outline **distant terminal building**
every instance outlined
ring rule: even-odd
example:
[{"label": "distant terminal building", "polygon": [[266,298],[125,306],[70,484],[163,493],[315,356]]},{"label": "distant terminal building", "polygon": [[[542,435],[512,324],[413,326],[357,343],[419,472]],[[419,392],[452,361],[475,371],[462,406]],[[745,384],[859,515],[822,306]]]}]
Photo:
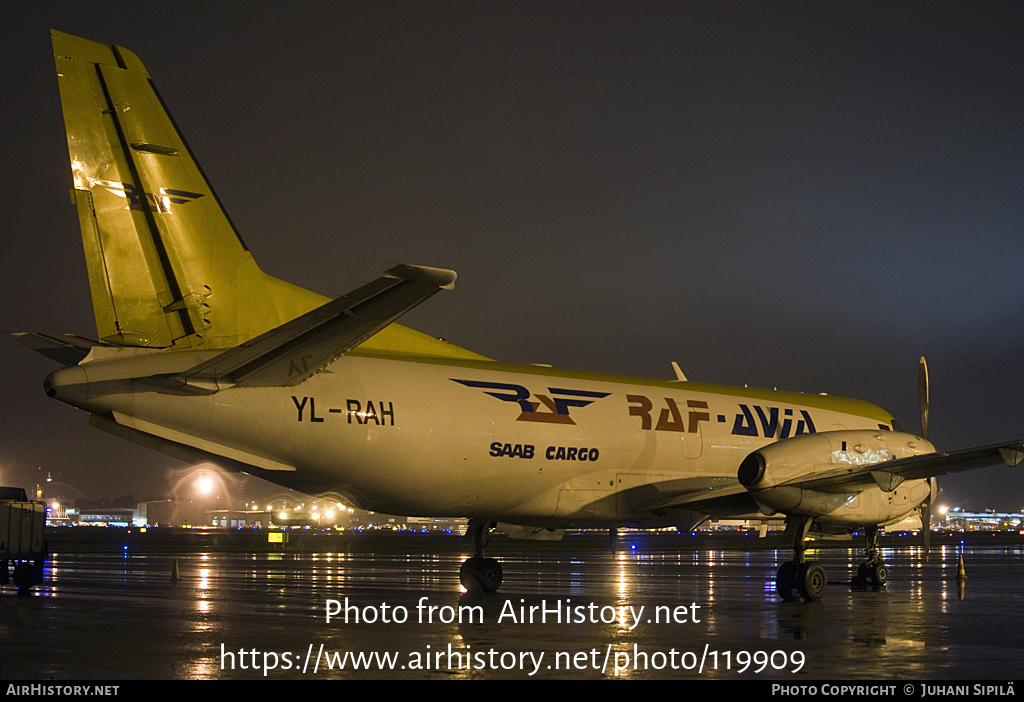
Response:
[{"label": "distant terminal building", "polygon": [[217,510],[210,512],[206,524],[217,527],[236,528],[255,527],[269,527],[273,522],[273,515],[265,510]]},{"label": "distant terminal building", "polygon": [[77,510],[64,504],[55,501],[47,504],[46,513],[46,526],[70,526],[74,524],[78,521],[78,514]]},{"label": "distant terminal building", "polygon": [[950,510],[943,516],[943,522],[948,529],[966,531],[1024,531],[1024,513],[1007,513],[989,512],[973,513]]},{"label": "distant terminal building", "polygon": [[419,531],[442,531],[452,533],[464,534],[467,526],[467,520],[463,519],[443,518],[413,517],[406,517],[405,522],[408,529]]},{"label": "distant terminal building", "polygon": [[266,510],[249,510],[209,509],[200,504],[190,501],[163,500],[139,503],[135,522],[136,526],[206,526],[230,528],[267,527],[272,523],[271,513]]},{"label": "distant terminal building", "polygon": [[136,511],[129,508],[114,508],[84,509],[79,509],[77,525],[128,527],[132,526]]},{"label": "distant terminal building", "polygon": [[174,524],[175,502],[171,500],[158,500],[160,501],[139,502],[137,508],[137,515],[135,521],[135,526],[161,526],[165,525],[169,526]]},{"label": "distant terminal building", "polygon": [[[211,505],[195,501],[161,500],[141,502],[134,508],[74,508],[72,500],[58,500],[47,498],[47,526],[198,526],[228,528],[267,528],[273,526],[301,526],[388,530],[437,531],[465,533],[466,519],[398,516],[357,510],[327,503],[275,508],[257,509],[255,502],[248,510],[210,509]],[[936,510],[932,519],[932,530],[973,531],[1014,531],[1024,535],[1024,512],[1010,513],[989,511],[971,512],[944,508]],[[751,532],[763,537],[768,533],[785,529],[785,520],[778,516],[763,519],[709,521],[698,527],[698,531],[738,531]],[[918,531],[922,528],[920,518],[916,513],[902,522],[886,527],[889,532]],[[500,525],[499,530],[508,533],[511,525]]]}]

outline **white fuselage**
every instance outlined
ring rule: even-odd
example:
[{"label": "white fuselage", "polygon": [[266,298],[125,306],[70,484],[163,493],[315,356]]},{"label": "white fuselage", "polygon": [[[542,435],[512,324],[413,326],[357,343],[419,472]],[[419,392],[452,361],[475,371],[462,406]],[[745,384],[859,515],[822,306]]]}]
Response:
[{"label": "white fuselage", "polygon": [[736,485],[736,468],[751,451],[782,438],[821,431],[888,428],[891,417],[872,405],[839,398],[556,371],[551,368],[425,358],[376,357],[353,354],[338,359],[328,369],[293,387],[228,388],[212,394],[171,393],[139,375],[152,375],[155,363],[164,374],[193,366],[199,354],[183,353],[88,362],[52,373],[46,386],[57,398],[96,413],[111,414],[119,424],[253,465],[255,475],[310,493],[339,495],[355,506],[397,514],[482,517],[538,526],[601,524],[668,526],[678,521],[672,513],[653,514],[649,506],[675,495]]}]

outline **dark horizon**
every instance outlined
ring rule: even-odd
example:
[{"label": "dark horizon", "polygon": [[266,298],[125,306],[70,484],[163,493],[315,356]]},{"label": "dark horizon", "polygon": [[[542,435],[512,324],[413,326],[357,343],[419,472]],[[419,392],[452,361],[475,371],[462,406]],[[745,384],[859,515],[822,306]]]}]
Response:
[{"label": "dark horizon", "polygon": [[[883,406],[907,431],[917,431],[916,360],[927,356],[932,379],[931,438],[940,451],[1024,438],[1019,398],[1024,390],[1024,336],[1019,268],[1024,259],[1023,7],[1013,3],[745,3],[577,2],[484,4],[391,2],[293,5],[227,3],[112,7],[52,2],[11,12],[5,46],[8,102],[1,114],[12,180],[0,195],[3,329],[96,336],[76,215],[67,193],[71,180],[48,28],[127,47],[141,58],[256,260],[270,274],[327,295],[342,295],[399,262],[453,268],[459,282],[403,319],[409,326],[502,361],[670,379],[674,360],[693,381],[851,396]],[[165,492],[182,463],[89,428],[85,414],[46,398],[40,385],[54,364],[7,339],[0,342],[4,380],[0,483],[32,488],[39,467],[81,491],[105,497]],[[941,501],[975,511],[1024,509],[1024,470],[1001,467],[940,478]]]}]

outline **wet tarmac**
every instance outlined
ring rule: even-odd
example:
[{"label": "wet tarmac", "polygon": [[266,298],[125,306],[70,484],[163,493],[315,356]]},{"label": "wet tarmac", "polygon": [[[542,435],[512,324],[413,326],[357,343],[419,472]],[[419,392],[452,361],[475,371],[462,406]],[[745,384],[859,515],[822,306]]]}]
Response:
[{"label": "wet tarmac", "polygon": [[[46,581],[25,598],[9,587],[0,590],[0,678],[30,680],[414,678],[418,679],[601,678],[765,679],[802,683],[815,680],[1013,680],[1024,667],[1024,595],[1021,545],[967,546],[964,555],[968,577],[961,599],[955,577],[959,552],[952,546],[934,547],[928,564],[917,546],[885,550],[891,580],[884,590],[853,589],[847,584],[862,559],[859,548],[833,548],[807,554],[824,563],[830,582],[823,602],[781,603],[773,593],[775,570],[789,555],[785,550],[728,548],[628,549],[617,553],[565,544],[488,550],[502,561],[506,578],[497,595],[463,594],[458,579],[459,566],[468,553],[461,545],[410,549],[416,542],[402,541],[399,548],[329,553],[55,553]],[[180,580],[170,582],[175,561]]]}]

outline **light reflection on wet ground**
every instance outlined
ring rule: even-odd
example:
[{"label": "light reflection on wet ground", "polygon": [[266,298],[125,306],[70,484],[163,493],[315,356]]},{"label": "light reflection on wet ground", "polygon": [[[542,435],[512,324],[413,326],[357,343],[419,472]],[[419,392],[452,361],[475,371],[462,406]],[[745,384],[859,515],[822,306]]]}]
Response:
[{"label": "light reflection on wet ground", "polygon": [[[619,677],[737,678],[738,651],[776,653],[758,677],[753,663],[743,676],[804,681],[811,679],[937,679],[1018,677],[1024,661],[1024,599],[1020,547],[968,548],[965,598],[958,599],[955,549],[933,549],[932,563],[924,563],[916,547],[885,552],[891,579],[884,591],[854,590],[846,585],[862,559],[860,549],[831,549],[807,555],[824,563],[831,582],[822,603],[780,603],[773,594],[775,569],[789,554],[780,551],[700,550],[613,553],[558,551],[500,553],[506,579],[498,595],[463,595],[458,580],[459,564],[469,553],[408,553],[116,555],[55,555],[50,577],[31,597],[19,597],[8,587],[0,595],[0,674],[9,679],[254,678],[252,649],[262,667],[265,651],[277,654],[278,668],[267,677],[314,678],[312,661],[304,674],[301,670],[308,651],[397,653],[396,671],[325,671],[323,659],[315,677],[522,678],[537,666],[536,677],[613,678],[614,661],[629,665]],[[519,623],[510,617],[539,606],[573,608],[584,623],[547,622]],[[377,623],[344,623],[342,615],[325,624],[325,601],[346,599],[364,615],[376,616]],[[484,623],[438,622],[461,607],[479,607]],[[626,621],[589,622],[609,613],[605,607],[626,608]],[[409,611],[406,623],[382,623],[384,604],[393,618],[399,606]],[[433,623],[419,623],[417,605],[435,606]],[[235,670],[221,670],[221,644],[235,659]],[[654,623],[656,607],[686,622]],[[634,670],[633,651],[646,652],[646,669]],[[704,671],[673,669],[704,657]],[[447,659],[449,644],[454,653],[473,654],[474,659]],[[178,560],[180,582],[170,583],[173,561]],[[645,608],[636,627],[628,608]],[[794,676],[799,653],[805,664]],[[710,652],[719,652],[715,671]],[[408,669],[417,659],[424,670]],[[444,652],[438,671],[436,653]]]}]

